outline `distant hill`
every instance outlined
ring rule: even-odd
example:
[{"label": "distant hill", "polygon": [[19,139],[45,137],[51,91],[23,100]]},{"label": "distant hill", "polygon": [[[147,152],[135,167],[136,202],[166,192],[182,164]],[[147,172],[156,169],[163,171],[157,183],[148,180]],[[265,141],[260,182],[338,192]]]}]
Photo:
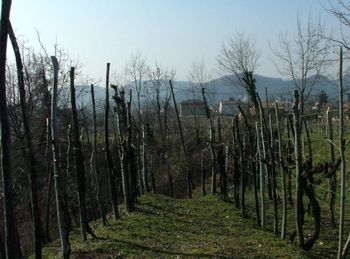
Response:
[{"label": "distant hill", "polygon": [[[226,100],[230,98],[239,99],[243,100],[247,98],[245,90],[232,84],[233,75],[229,76],[225,76],[214,79],[207,83],[207,93],[212,103],[217,103],[222,100]],[[267,77],[259,75],[255,75],[257,91],[263,101],[265,98],[265,88],[267,88],[268,98],[273,99],[282,97],[288,99],[292,98],[292,94],[295,87],[293,80],[284,80],[280,78]],[[330,98],[336,97],[338,93],[338,84],[336,80],[331,80],[326,77],[322,77],[314,87],[311,96],[316,97],[322,90],[326,92]],[[191,99],[194,92],[196,98],[201,98],[200,91],[200,87],[185,81],[186,82],[174,83],[183,90],[177,92],[177,96],[178,100],[184,100]],[[350,81],[350,76],[346,76],[344,81]]]},{"label": "distant hill", "polygon": [[[223,76],[209,81],[206,85],[206,93],[211,104],[216,104],[222,100],[226,100],[230,98],[239,99],[243,100],[247,99],[245,89],[233,85],[231,79],[235,77],[231,75],[229,76]],[[265,88],[267,88],[268,96],[269,99],[283,98],[292,99],[292,94],[295,87],[293,81],[259,75],[255,75],[257,91],[263,101],[265,98]],[[191,99],[200,99],[202,98],[200,85],[186,81],[173,81],[175,95],[178,102],[180,102]],[[332,80],[323,76],[314,87],[311,96],[315,98],[321,91],[325,91],[331,100],[336,100],[338,93],[338,84],[337,80]],[[91,101],[90,86],[76,85],[77,99],[78,108],[83,105],[88,108],[91,107]],[[95,86],[95,94],[97,109],[102,111],[104,106],[105,88],[100,86]],[[69,87],[62,89],[62,95],[61,99],[62,103],[69,100]],[[144,94],[141,98],[141,103],[145,104],[151,100]],[[350,74],[344,76],[345,88],[350,80]],[[110,93],[111,103],[114,90],[111,89]],[[165,92],[161,92],[161,96],[165,96]],[[147,88],[147,81],[144,82]]]},{"label": "distant hill", "polygon": [[[288,99],[292,98],[292,94],[295,87],[293,80],[284,80],[280,78],[275,78],[258,75],[255,75],[257,91],[262,100],[265,100],[265,88],[267,88],[268,98],[270,99],[274,99],[282,97]],[[227,97],[230,97],[237,99],[246,99],[246,92],[241,88],[237,86],[233,86],[230,80],[226,77],[221,77],[211,81],[211,88],[216,95],[215,102],[222,98],[222,96],[226,97],[225,95],[228,94]],[[314,87],[311,95],[316,96],[323,90],[328,94],[330,98],[337,96],[337,84],[334,80],[330,80],[323,76],[319,81]],[[234,76],[230,76],[231,78]]]},{"label": "distant hill", "polygon": [[[77,85],[75,86],[76,90],[76,99],[77,107],[80,108],[83,106],[86,108],[92,108],[91,94],[91,90],[90,85]],[[96,108],[98,111],[102,111],[104,107],[105,97],[105,88],[100,86],[94,86],[94,92],[95,96]],[[70,107],[70,88],[68,87],[62,87],[60,90],[60,94],[59,101],[61,106],[66,106]],[[111,96],[115,93],[114,92],[111,88],[111,92],[110,94]]]}]

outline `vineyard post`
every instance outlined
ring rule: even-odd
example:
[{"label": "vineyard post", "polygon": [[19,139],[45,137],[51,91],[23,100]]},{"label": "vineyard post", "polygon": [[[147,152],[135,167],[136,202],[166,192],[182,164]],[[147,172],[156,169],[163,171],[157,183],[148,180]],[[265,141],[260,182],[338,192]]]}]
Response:
[{"label": "vineyard post", "polygon": [[204,167],[204,151],[202,151],[201,154],[201,182],[202,192],[202,196],[206,196],[206,190],[205,185],[206,175]]},{"label": "vineyard post", "polygon": [[110,108],[109,99],[109,79],[110,67],[110,63],[107,63],[106,73],[105,100],[105,104],[104,123],[104,127],[105,157],[106,160],[109,179],[110,193],[111,203],[114,216],[115,219],[119,218],[118,205],[117,194],[117,190],[115,182],[115,173],[113,168],[113,164],[109,143],[109,114]]},{"label": "vineyard post", "polygon": [[100,172],[97,166],[97,135],[96,114],[96,107],[94,90],[94,86],[95,85],[91,84],[91,93],[92,109],[93,115],[92,113],[93,121],[93,150],[92,157],[93,155],[92,161],[92,165],[91,167],[95,178],[96,186],[96,196],[99,208],[100,216],[104,227],[107,225],[107,221],[105,212],[102,204],[101,195],[101,187],[100,176]]},{"label": "vineyard post", "polygon": [[192,178],[189,166],[189,159],[185,144],[183,132],[181,122],[178,111],[177,104],[173,88],[172,80],[169,80],[170,90],[171,88],[171,93],[173,101],[176,114],[177,122],[178,127],[181,139],[182,148],[185,160],[186,168],[187,183],[188,191],[188,197],[191,198],[192,196]]},{"label": "vineyard post", "polygon": [[232,120],[232,128],[233,156],[233,167],[234,165],[233,172],[233,187],[234,199],[235,205],[238,210],[239,206],[239,185],[238,181],[239,177],[239,171],[240,171],[239,167],[239,163],[238,159],[239,159],[238,155],[237,138],[237,130],[235,130],[235,121],[238,120],[238,115],[236,115]]},{"label": "vineyard post", "polygon": [[339,232],[338,255],[339,259],[344,257],[346,253],[350,243],[349,244],[350,239],[349,237],[343,250],[344,221],[345,209],[345,199],[346,177],[346,167],[345,148],[344,131],[344,127],[343,96],[344,92],[343,85],[343,52],[342,47],[340,47],[339,66],[339,149],[341,161],[341,172],[340,176],[341,178],[340,201]]},{"label": "vineyard post", "polygon": [[271,165],[272,185],[273,197],[274,217],[274,234],[277,235],[278,231],[278,207],[277,192],[276,175],[276,171],[274,161],[275,161],[274,146],[274,140],[272,122],[272,116],[273,115],[269,114],[269,118],[270,138],[270,146],[269,146]]},{"label": "vineyard post", "polygon": [[246,215],[245,200],[245,189],[246,179],[245,166],[245,162],[244,149],[240,133],[239,126],[239,121],[238,116],[237,116],[235,121],[236,125],[237,142],[239,150],[240,160],[240,179],[241,205],[241,212],[243,217],[247,216]]},{"label": "vineyard post", "polygon": [[142,137],[142,147],[141,151],[142,155],[142,173],[143,179],[144,189],[146,192],[146,193],[150,192],[150,189],[148,177],[148,169],[147,150],[147,146],[146,142],[145,129],[144,124],[141,125]]},{"label": "vineyard post", "polygon": [[282,188],[282,216],[281,237],[283,239],[287,238],[286,237],[287,217],[287,201],[286,186],[285,173],[283,160],[282,153],[282,144],[281,131],[279,121],[279,117],[277,103],[275,103],[275,107],[276,125],[277,129],[278,147],[278,158],[280,169]]},{"label": "vineyard post", "polygon": [[210,140],[211,155],[212,163],[212,175],[211,190],[211,194],[215,194],[216,192],[216,172],[215,145],[215,132],[213,124],[213,120],[211,117],[210,109],[206,100],[205,94],[205,90],[206,89],[202,88],[202,95],[204,103],[206,114],[207,118],[209,122]]},{"label": "vineyard post", "polygon": [[262,161],[263,159],[260,134],[258,122],[256,122],[255,125],[256,130],[257,146],[259,162],[259,169],[260,193],[261,213],[261,227],[264,228],[265,226],[265,193],[264,186],[265,188],[264,170],[264,166]]}]

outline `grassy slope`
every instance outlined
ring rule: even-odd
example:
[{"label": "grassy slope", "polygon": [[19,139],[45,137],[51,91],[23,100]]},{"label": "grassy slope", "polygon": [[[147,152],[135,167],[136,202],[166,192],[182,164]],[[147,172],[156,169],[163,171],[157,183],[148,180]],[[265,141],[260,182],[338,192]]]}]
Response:
[{"label": "grassy slope", "polygon": [[[302,253],[299,249],[276,237],[269,231],[264,231],[256,227],[253,219],[242,219],[239,210],[235,209],[232,203],[223,201],[219,196],[209,196],[197,198],[190,200],[173,199],[158,195],[147,195],[139,199],[136,212],[127,215],[123,210],[121,218],[117,221],[110,220],[109,227],[103,227],[98,220],[91,224],[100,238],[96,240],[89,240],[85,243],[80,240],[79,232],[75,230],[71,236],[73,258],[114,258],[125,257],[148,258],[172,258],[191,257],[196,258],[200,257],[233,258],[275,257],[286,258],[308,258],[307,254]],[[60,258],[60,250],[59,241],[55,241],[44,248],[44,258]]]}]

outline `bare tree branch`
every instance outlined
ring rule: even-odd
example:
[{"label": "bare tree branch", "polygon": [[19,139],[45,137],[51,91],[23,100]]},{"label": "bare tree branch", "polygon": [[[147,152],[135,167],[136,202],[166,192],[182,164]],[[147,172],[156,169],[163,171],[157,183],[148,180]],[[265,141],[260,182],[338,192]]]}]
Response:
[{"label": "bare tree branch", "polygon": [[301,18],[298,14],[297,21],[297,31],[294,40],[289,40],[287,33],[281,33],[279,37],[279,48],[270,47],[277,60],[274,63],[279,73],[284,76],[290,79],[294,82],[295,88],[299,90],[301,95],[301,109],[303,112],[304,104],[312,91],[314,86],[319,82],[322,74],[329,63],[329,57],[330,42],[325,36],[324,29],[320,22],[315,24],[311,21],[310,14],[305,25],[302,24]]}]

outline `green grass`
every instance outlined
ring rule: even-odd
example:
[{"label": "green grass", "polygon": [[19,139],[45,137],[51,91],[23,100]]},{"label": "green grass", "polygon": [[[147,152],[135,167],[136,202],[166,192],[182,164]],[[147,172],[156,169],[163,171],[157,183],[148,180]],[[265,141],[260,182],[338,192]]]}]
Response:
[{"label": "green grass", "polygon": [[[86,242],[82,242],[78,230],[73,231],[71,235],[72,258],[210,258],[309,258],[309,256],[287,242],[276,237],[270,231],[257,228],[252,218],[245,219],[241,217],[240,213],[229,200],[225,201],[218,196],[197,197],[191,200],[185,199],[173,199],[159,195],[147,195],[140,198],[135,212],[128,214],[123,209],[121,218],[117,220],[109,219],[109,225],[105,227],[98,221],[92,222],[92,226],[99,238],[94,240],[90,239]],[[43,250],[44,258],[60,258],[60,244],[58,240],[46,246]]]}]

